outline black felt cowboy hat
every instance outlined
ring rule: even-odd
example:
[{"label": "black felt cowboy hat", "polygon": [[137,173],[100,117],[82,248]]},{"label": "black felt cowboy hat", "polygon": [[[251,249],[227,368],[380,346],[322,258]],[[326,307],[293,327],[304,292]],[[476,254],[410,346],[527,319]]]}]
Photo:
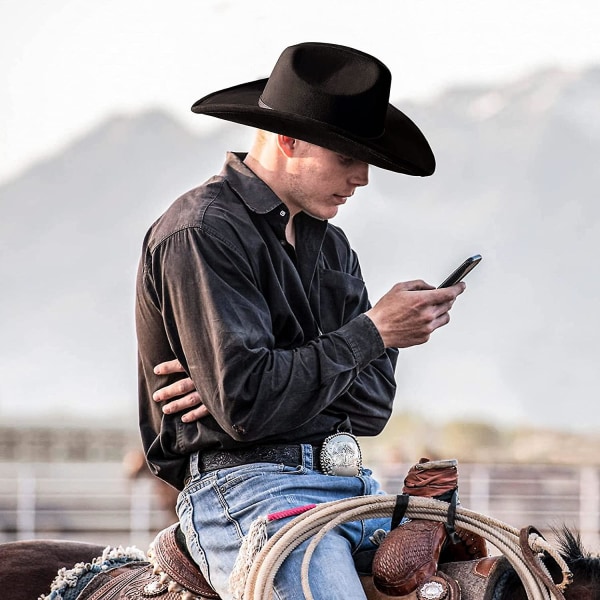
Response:
[{"label": "black felt cowboy hat", "polygon": [[200,99],[192,107],[192,112],[208,115],[303,140],[385,169],[410,175],[427,176],[435,171],[435,159],[428,142],[420,130],[406,115],[389,103],[391,73],[383,63],[374,57],[352,48],[333,44],[311,42],[298,44],[284,49],[269,78],[246,83],[215,92]]}]

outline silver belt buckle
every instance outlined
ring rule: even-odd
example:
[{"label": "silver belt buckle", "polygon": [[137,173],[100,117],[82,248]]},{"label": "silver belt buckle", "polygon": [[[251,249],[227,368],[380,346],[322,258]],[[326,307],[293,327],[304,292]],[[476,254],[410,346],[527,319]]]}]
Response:
[{"label": "silver belt buckle", "polygon": [[360,447],[357,438],[352,434],[343,432],[339,432],[326,438],[322,445],[320,453],[320,461],[323,472],[328,475],[341,476],[356,476],[361,473],[362,465],[362,459]]}]

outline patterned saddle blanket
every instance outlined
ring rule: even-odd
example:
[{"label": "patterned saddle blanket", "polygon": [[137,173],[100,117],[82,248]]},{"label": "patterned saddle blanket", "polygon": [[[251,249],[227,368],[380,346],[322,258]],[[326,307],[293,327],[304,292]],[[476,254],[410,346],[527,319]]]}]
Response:
[{"label": "patterned saddle blanket", "polygon": [[219,595],[212,589],[188,554],[185,545],[184,539],[177,523],[159,533],[151,545],[146,557],[140,552],[127,552],[122,549],[114,549],[95,560],[92,564],[78,565],[72,570],[59,573],[52,592],[45,600],[138,600],[154,598],[161,600],[219,600]]}]

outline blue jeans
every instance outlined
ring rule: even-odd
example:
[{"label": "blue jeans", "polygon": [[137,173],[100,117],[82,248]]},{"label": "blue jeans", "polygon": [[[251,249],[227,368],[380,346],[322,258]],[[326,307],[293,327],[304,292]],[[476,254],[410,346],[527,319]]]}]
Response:
[{"label": "blue jeans", "polygon": [[[208,581],[224,600],[232,599],[229,589],[229,578],[244,537],[255,519],[277,512],[310,504],[317,504],[350,497],[383,493],[369,470],[364,469],[361,475],[354,477],[330,476],[312,468],[312,446],[303,444],[303,464],[293,467],[271,463],[256,463],[204,473],[197,472],[197,454],[192,455],[190,463],[190,478],[178,498],[177,511],[190,553]],[[346,523],[329,532],[317,547],[310,564],[309,581],[315,600],[365,600],[357,570],[367,574],[376,545],[369,539],[377,529],[389,530],[390,518],[380,518]],[[280,568],[274,581],[274,597],[279,600],[297,600],[304,597],[301,585],[301,562],[309,540],[293,551]],[[293,517],[268,522],[267,531],[270,537]]]}]

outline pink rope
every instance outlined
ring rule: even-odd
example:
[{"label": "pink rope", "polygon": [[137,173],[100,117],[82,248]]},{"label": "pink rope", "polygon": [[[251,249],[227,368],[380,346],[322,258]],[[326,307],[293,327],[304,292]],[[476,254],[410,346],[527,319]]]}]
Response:
[{"label": "pink rope", "polygon": [[307,505],[272,513],[267,516],[268,521],[272,521],[299,515],[317,506],[315,503]]}]

